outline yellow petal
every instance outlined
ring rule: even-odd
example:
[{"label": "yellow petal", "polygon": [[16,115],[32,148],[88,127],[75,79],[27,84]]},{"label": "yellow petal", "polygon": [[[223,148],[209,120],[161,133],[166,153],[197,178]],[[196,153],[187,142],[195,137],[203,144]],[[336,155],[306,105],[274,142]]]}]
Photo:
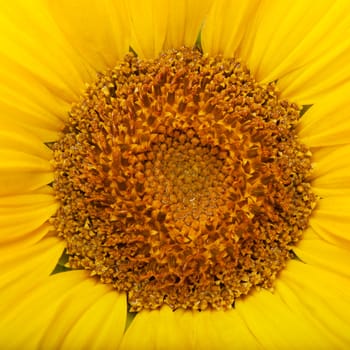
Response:
[{"label": "yellow petal", "polygon": [[160,0],[146,0],[142,1],[134,0],[129,0],[127,3],[131,29],[131,40],[130,44],[134,51],[141,57],[152,58],[157,56],[161,51],[165,42],[166,33],[168,22],[168,15],[169,9],[168,1]]},{"label": "yellow petal", "polygon": [[23,128],[16,125],[10,120],[3,120],[1,124],[0,135],[0,148],[3,150],[10,150],[22,152],[41,158],[45,160],[50,160],[52,157],[52,153],[47,146],[44,145],[41,140]]},{"label": "yellow petal", "polygon": [[[340,42],[333,45],[339,45],[334,48],[330,48],[331,52],[328,52],[318,59],[301,69],[294,72],[279,80],[277,85],[282,92],[282,98],[284,98],[295,101],[301,104],[311,104],[321,100],[324,96],[332,93],[332,91],[338,88],[349,80],[350,74],[350,68],[347,66],[350,58],[350,42]],[[350,33],[343,34],[348,38]]]},{"label": "yellow petal", "polygon": [[340,84],[349,77],[348,59],[349,53],[349,17],[343,15],[349,11],[349,3],[345,1],[334,2],[329,0],[314,3],[301,0],[293,1],[263,0],[252,19],[247,25],[246,32],[237,51],[237,55],[241,57],[247,62],[248,66],[259,80],[264,82],[278,80],[278,85],[285,97],[303,104],[312,103],[320,93]]},{"label": "yellow petal", "polygon": [[[30,294],[23,295],[16,304],[12,305],[4,312],[4,316],[0,321],[2,331],[0,335],[1,344],[5,344],[10,348],[40,349],[71,348],[85,349],[89,340],[90,342],[88,347],[93,349],[100,348],[116,348],[119,342],[125,326],[126,312],[126,298],[112,290],[106,285],[97,282],[84,271],[70,271],[51,276],[47,278],[30,291]],[[100,335],[95,334],[100,330]],[[106,324],[103,323],[106,316]]]},{"label": "yellow petal", "polygon": [[343,341],[335,334],[330,330],[328,326],[324,323],[322,318],[320,319],[316,317],[313,312],[313,308],[308,306],[305,302],[303,297],[303,293],[292,285],[281,278],[278,282],[275,290],[275,294],[279,296],[300,318],[300,322],[305,323],[310,323],[318,330],[318,334],[322,336],[321,340],[324,340],[323,346],[319,347],[322,349],[342,349],[346,347]]},{"label": "yellow petal", "polygon": [[[32,67],[23,68],[20,64],[11,60],[2,57],[0,52],[0,60],[1,64],[0,73],[1,80],[0,89],[0,98],[1,104],[5,107],[1,119],[23,123],[25,120],[30,124],[30,120],[26,120],[27,117],[33,114],[35,119],[31,122],[39,122],[44,119],[48,119],[44,122],[43,127],[48,126],[50,129],[54,127],[59,128],[69,108],[70,104],[74,97],[66,99],[59,95],[65,94],[67,90],[63,86],[60,91],[49,90],[46,82],[37,76],[35,72],[32,72],[38,64],[32,63]],[[18,57],[25,61],[27,58],[23,58],[19,52]],[[51,81],[52,77],[47,73],[46,77]],[[19,120],[13,118],[18,115]]]},{"label": "yellow petal", "polygon": [[[8,245],[15,244],[19,241],[25,240],[33,235],[32,239],[39,238],[41,237],[42,233],[40,229],[45,222],[57,211],[57,204],[54,197],[51,193],[44,193],[48,191],[37,191],[39,192],[29,193],[23,195],[5,196],[0,197],[0,243]],[[25,242],[20,242],[21,244]]]},{"label": "yellow petal", "polygon": [[14,233],[16,234],[6,235],[1,235],[1,244],[5,249],[9,250],[21,247],[29,246],[35,244],[41,240],[44,236],[49,236],[53,229],[52,225],[46,223],[31,231],[27,231],[25,228],[25,225],[16,228],[19,230]]},{"label": "yellow petal", "polygon": [[[31,102],[29,102],[30,98],[25,103],[22,97],[12,91],[8,94],[4,93],[1,94],[3,99],[2,102],[0,96],[0,107],[2,111],[1,122],[6,125],[11,124],[14,126],[19,125],[25,128],[44,142],[54,141],[58,139],[59,131],[63,126],[63,121],[54,116],[44,109],[37,106]],[[5,89],[0,85],[0,89],[2,93]],[[66,115],[65,111],[61,113]]]},{"label": "yellow petal", "polygon": [[[124,331],[126,316],[126,296],[117,294],[114,290],[108,290],[106,286],[96,287],[91,285],[85,287],[81,296],[86,299],[82,302],[78,302],[74,299],[79,298],[76,291],[71,301],[67,301],[68,305],[73,302],[77,304],[69,308],[65,308],[65,312],[59,313],[51,324],[40,344],[41,348],[48,349],[60,344],[60,348],[69,350],[75,348],[96,350],[103,349],[109,349],[113,350],[117,348],[121,340]],[[99,288],[98,294],[92,295],[90,293]],[[73,324],[68,328],[66,324],[68,319]],[[102,293],[103,289],[107,290]]]},{"label": "yellow petal", "polygon": [[[116,292],[110,292],[94,302],[94,304],[85,311],[64,337],[62,348],[69,350],[75,348],[79,343],[79,347],[86,349],[116,349],[121,339],[123,334],[126,315],[126,300],[125,296],[116,296]],[[49,332],[48,334],[47,345],[51,345],[52,344]],[[66,319],[62,319],[61,322],[64,323]]]},{"label": "yellow petal", "polygon": [[16,213],[12,213],[14,209],[7,210],[1,209],[0,223],[1,231],[0,242],[3,244],[7,243],[11,243],[17,240],[21,237],[36,231],[40,226],[46,222],[55,212],[57,208],[56,203],[47,208],[43,207],[35,207],[22,214]]},{"label": "yellow petal", "polygon": [[254,333],[254,330],[249,328],[244,320],[235,308],[229,311],[211,311],[197,312],[193,314],[194,323],[191,326],[195,335],[195,340],[193,349],[217,350],[234,348],[239,349],[261,349],[261,346]]},{"label": "yellow petal", "polygon": [[316,220],[312,221],[312,219],[310,223],[312,230],[316,233],[317,237],[325,241],[338,246],[343,246],[350,249],[350,241],[347,232],[347,227],[343,225],[339,224],[334,225],[334,222],[319,222]]},{"label": "yellow petal", "polygon": [[316,328],[311,324],[298,317],[298,315],[283,302],[279,296],[265,290],[260,290],[249,296],[243,300],[238,300],[236,304],[236,311],[244,320],[247,326],[251,331],[263,349],[286,349],[293,347],[297,349],[320,348],[323,344],[323,339],[321,340]]},{"label": "yellow petal", "polygon": [[341,147],[338,147],[329,153],[318,158],[318,159],[314,164],[313,179],[313,187],[316,192],[324,198],[337,196],[346,194],[346,192],[350,187],[350,165],[349,160],[350,150],[350,146],[345,146]]},{"label": "yellow petal", "polygon": [[193,47],[199,34],[202,25],[208,12],[213,0],[196,0],[194,1],[180,0],[178,1],[169,1],[169,9],[168,22],[165,41],[164,45],[164,49],[170,49],[179,48],[183,46]]},{"label": "yellow petal", "polygon": [[0,195],[17,194],[34,190],[44,186],[53,181],[53,175],[51,167],[48,161],[36,156],[30,155],[20,151],[4,150],[0,150]]},{"label": "yellow petal", "polygon": [[[316,161],[314,164],[314,168],[313,172],[314,180],[318,184],[322,184],[328,182],[332,178],[322,179],[328,176],[332,177],[333,176],[337,177],[348,173],[349,162],[348,157],[350,153],[350,148],[349,144],[344,146],[341,146],[330,149],[330,152],[324,153],[320,156],[318,156],[318,152],[315,152]],[[343,185],[347,185],[347,181],[343,181]]]},{"label": "yellow petal", "polygon": [[[37,243],[32,245],[27,245],[26,247],[16,246],[9,250],[7,246],[1,246],[0,253],[1,251],[0,264],[2,268],[0,274],[0,295],[1,299],[0,310],[1,315],[8,311],[28,294],[34,286],[38,284],[50,274],[54,269],[64,249],[64,242],[54,237],[50,237],[43,239]],[[0,332],[0,344],[3,345],[1,337],[2,332]]]},{"label": "yellow petal", "polygon": [[324,157],[328,157],[332,152],[336,151],[339,147],[340,146],[329,146],[327,147],[320,147],[312,148],[312,160],[316,163],[322,161],[322,160]]},{"label": "yellow petal", "polygon": [[52,189],[45,187],[37,191],[21,195],[4,196],[0,196],[0,223],[1,221],[0,247],[10,252],[17,249],[33,245],[38,242],[54,228],[46,222],[56,210],[56,205],[55,200],[52,194]]},{"label": "yellow petal", "polygon": [[203,30],[201,34],[203,51],[213,55],[222,54],[229,57],[233,57],[242,41],[245,33],[251,26],[255,18],[255,14],[261,0],[243,1],[219,0],[221,1],[215,1],[203,25]]},{"label": "yellow petal", "polygon": [[50,1],[50,10],[57,24],[65,35],[67,39],[77,51],[91,66],[96,71],[104,70],[109,67],[114,67],[117,61],[127,53],[129,49],[129,28],[127,20],[127,15],[122,1],[100,0],[94,0],[87,2],[83,0],[77,0],[73,1],[65,0],[59,0],[55,1]]},{"label": "yellow petal", "polygon": [[120,348],[122,350],[153,349],[167,349],[169,350],[182,348],[185,349],[193,349],[193,338],[191,327],[192,313],[179,310],[173,312],[170,308],[165,306],[159,310],[139,312],[134,319],[123,338]]},{"label": "yellow petal", "polygon": [[[335,2],[331,2],[332,6],[325,13],[316,25],[305,36],[293,57],[288,59],[288,64],[295,68],[286,75],[281,74],[278,83],[284,97],[295,101],[302,104],[311,104],[323,99],[325,94],[330,94],[335,89],[348,81],[350,76],[350,69],[348,64],[350,55],[350,17],[343,14],[348,13],[350,9],[350,3],[347,1],[339,1]],[[312,3],[311,10],[316,9],[325,2]],[[309,19],[307,15],[305,18]]]},{"label": "yellow petal", "polygon": [[[289,0],[285,1],[266,0],[258,2],[249,15],[248,21],[244,20],[240,31],[245,34],[243,40],[241,40],[237,53],[248,65],[258,79],[276,80],[276,74],[273,74],[277,68],[288,60],[288,56],[294,51],[308,32],[318,20],[330,5],[328,1],[324,1],[319,4],[308,3],[300,0],[296,1]],[[281,74],[281,70],[277,76],[278,78]],[[294,68],[290,66],[289,69]]]},{"label": "yellow petal", "polygon": [[43,140],[52,140],[54,135],[62,127],[62,120],[66,117],[70,104],[79,94],[85,80],[91,75],[83,64],[82,60],[76,55],[62,36],[47,10],[46,2],[42,0],[37,0],[30,2],[19,0],[8,2],[0,2],[0,28],[1,32],[0,59],[0,94],[1,122],[18,124],[27,127],[38,135]]},{"label": "yellow petal", "polygon": [[[45,98],[40,101],[38,97],[36,102],[49,108],[54,109],[59,106],[58,100],[69,102],[78,96],[84,82],[91,76],[92,72],[64,38],[48,10],[47,1],[43,0],[36,0],[29,2],[22,0],[16,0],[9,2],[1,2],[0,20],[1,38],[0,55],[2,74],[6,74],[7,64],[12,69],[8,72],[13,75],[13,81],[18,84],[16,91],[20,94],[31,94],[39,97],[39,91]],[[26,90],[19,90],[22,85],[27,86]],[[7,80],[11,78],[8,73]]]},{"label": "yellow petal", "polygon": [[344,240],[349,245],[350,238],[349,234],[350,222],[350,217],[349,198],[346,196],[340,196],[338,197],[330,197],[319,200],[317,207],[310,220],[310,227],[321,237],[328,241],[334,242],[334,238],[339,246]]},{"label": "yellow petal", "polygon": [[325,270],[328,270],[341,275],[348,278],[350,277],[350,272],[349,268],[350,264],[350,254],[349,250],[344,247],[340,246],[333,245],[319,239],[304,239],[297,245],[299,246],[293,248],[293,250],[302,261],[307,264],[312,265]]},{"label": "yellow petal", "polygon": [[303,308],[295,307],[295,305],[291,305],[296,311],[302,313],[319,324],[323,326],[326,332],[319,334],[321,340],[324,340],[324,348],[338,348],[335,344],[327,343],[327,340],[331,341],[335,341],[343,345],[339,348],[346,348],[350,341],[350,323],[348,310],[350,306],[350,283],[349,279],[337,274],[318,267],[292,260],[290,265],[287,269],[283,271],[283,280],[300,298]]},{"label": "yellow petal", "polygon": [[[138,349],[166,349],[170,350],[183,348],[188,350],[193,349],[213,350],[230,349],[233,345],[239,348],[256,349],[260,347],[253,333],[247,328],[245,323],[235,310],[227,312],[221,311],[210,311],[196,312],[181,310],[172,311],[170,308],[165,306],[161,310],[149,311],[143,311],[136,315],[125,335],[121,345],[121,349],[129,350]],[[158,327],[153,327],[155,323]]]},{"label": "yellow petal", "polygon": [[349,101],[348,96],[350,96],[350,83],[342,85],[336,89],[332,89],[331,93],[325,95],[324,98],[318,101],[313,105],[301,119],[299,136],[304,143],[311,147],[321,147],[348,144],[350,143],[350,127],[348,107]]},{"label": "yellow petal", "polygon": [[[58,260],[62,253],[64,248],[64,242],[56,237],[49,237],[41,240],[36,244],[24,247],[14,247],[9,251],[6,246],[1,245],[0,252],[0,264],[2,268],[0,272],[0,284],[1,288],[10,287],[17,283],[21,284],[21,280],[29,274],[30,274],[32,280],[32,284],[39,282],[43,277],[47,277],[53,270],[56,265]],[[14,294],[7,295],[17,299],[19,291],[13,291]]]}]

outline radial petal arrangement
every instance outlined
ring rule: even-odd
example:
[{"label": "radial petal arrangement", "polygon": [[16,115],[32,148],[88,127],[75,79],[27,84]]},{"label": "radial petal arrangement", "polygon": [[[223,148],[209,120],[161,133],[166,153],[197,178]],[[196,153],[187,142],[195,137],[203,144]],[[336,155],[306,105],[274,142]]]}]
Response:
[{"label": "radial petal arrangement", "polygon": [[350,121],[349,114],[350,70],[350,3],[346,1],[209,0],[201,1],[136,1],[98,0],[80,1],[15,0],[0,3],[0,157],[0,347],[6,349],[235,349],[347,349],[350,345],[350,233]]}]

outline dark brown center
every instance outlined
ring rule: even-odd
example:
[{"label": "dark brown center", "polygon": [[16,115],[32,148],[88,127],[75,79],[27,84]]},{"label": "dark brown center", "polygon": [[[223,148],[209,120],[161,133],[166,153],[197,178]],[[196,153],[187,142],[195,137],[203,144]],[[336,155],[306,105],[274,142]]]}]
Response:
[{"label": "dark brown center", "polygon": [[87,268],[104,283],[112,284],[116,290],[127,292],[131,311],[160,308],[164,303],[175,309],[229,309],[237,298],[256,288],[272,288],[275,280],[293,254],[292,248],[301,238],[316,201],[309,182],[311,167],[311,152],[298,141],[296,129],[301,110],[295,105],[280,99],[273,84],[259,85],[239,60],[211,57],[194,50],[185,48],[164,53],[157,59],[143,60],[129,54],[113,69],[101,75],[95,83],[88,87],[80,102],[73,107],[61,138],[54,146],[55,192],[61,205],[53,221],[59,235],[66,241],[70,268]]}]

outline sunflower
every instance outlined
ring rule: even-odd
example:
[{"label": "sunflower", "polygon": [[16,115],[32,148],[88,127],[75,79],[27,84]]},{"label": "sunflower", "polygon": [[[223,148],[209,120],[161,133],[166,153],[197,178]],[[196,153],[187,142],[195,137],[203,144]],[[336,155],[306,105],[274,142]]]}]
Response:
[{"label": "sunflower", "polygon": [[238,1],[218,0],[184,1],[117,1],[15,0],[1,3],[1,67],[0,190],[1,260],[0,346],[5,349],[202,349],[261,348],[346,349],[350,344],[349,222],[350,168],[350,126],[348,118],[350,83],[350,5],[348,1]]}]

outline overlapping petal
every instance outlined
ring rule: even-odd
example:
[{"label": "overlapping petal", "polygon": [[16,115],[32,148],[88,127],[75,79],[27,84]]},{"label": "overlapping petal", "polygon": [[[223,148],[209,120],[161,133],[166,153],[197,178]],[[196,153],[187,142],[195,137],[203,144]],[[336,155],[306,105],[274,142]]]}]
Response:
[{"label": "overlapping petal", "polygon": [[169,1],[169,5],[168,9],[169,13],[168,17],[165,41],[163,47],[164,50],[182,47],[182,46],[193,47],[198,37],[203,24],[207,19],[207,15],[214,2],[213,0],[195,0],[193,1],[182,0],[178,1]]},{"label": "overlapping petal", "polygon": [[330,198],[329,201],[332,201],[334,197],[343,197],[349,195],[350,185],[350,166],[348,157],[350,150],[349,144],[344,146],[334,147],[328,149],[328,152],[322,151],[324,152],[315,151],[314,156],[315,160],[313,174],[313,188],[316,193],[323,198]]},{"label": "overlapping petal", "polygon": [[0,321],[1,333],[0,344],[3,348],[50,349],[60,348],[65,349],[83,349],[87,347],[91,349],[115,349],[120,341],[125,327],[126,313],[126,297],[118,294],[107,286],[96,282],[83,271],[71,271],[64,273],[60,273],[47,278],[27,292],[24,298],[17,294],[17,303],[7,304],[7,309]]},{"label": "overlapping petal", "polygon": [[255,15],[261,1],[260,0],[244,1],[239,1],[219,0],[214,2],[203,25],[203,29],[201,34],[203,51],[213,55],[222,54],[227,57],[237,56],[239,47],[243,44],[243,39],[251,27],[254,27]]},{"label": "overlapping petal", "polygon": [[289,0],[285,1],[271,0],[232,2],[228,0],[218,2],[209,18],[224,18],[223,23],[218,26],[215,20],[209,20],[203,30],[204,51],[216,53],[220,52],[226,55],[235,55],[243,59],[259,81],[266,82],[278,80],[278,84],[283,96],[299,103],[306,104],[320,100],[322,96],[349,80],[350,74],[349,62],[350,48],[349,42],[350,18],[343,15],[349,12],[349,2],[325,0],[316,4],[310,1],[296,0]]},{"label": "overlapping petal", "polygon": [[0,197],[0,226],[1,230],[0,239],[0,244],[3,246],[7,246],[9,250],[12,245],[20,246],[26,242],[39,240],[43,234],[43,232],[49,230],[46,227],[46,223],[57,210],[57,204],[52,194],[35,191],[37,192],[20,195],[6,196]]},{"label": "overlapping petal", "polygon": [[84,86],[84,82],[88,81],[93,74],[65,39],[50,14],[45,0],[37,0],[29,2],[24,0],[16,0],[9,2],[0,2],[0,58],[1,62],[0,71],[0,107],[2,112],[0,117],[1,121],[10,121],[32,130],[44,140],[52,140],[53,136],[61,127],[70,105],[78,96]]},{"label": "overlapping petal", "polygon": [[[23,77],[23,85],[30,78],[37,88],[42,85],[48,92],[40,102],[47,106],[49,110],[55,111],[59,104],[54,100],[62,100],[70,103],[79,93],[90,72],[84,67],[81,59],[67,43],[52,17],[45,0],[37,0],[30,2],[23,0],[16,0],[9,2],[2,2],[0,14],[1,18],[1,59],[4,63],[1,68],[6,72],[6,63],[11,65],[12,78],[21,81]],[[22,93],[30,93],[31,89]],[[5,81],[3,85],[8,85]]]},{"label": "overlapping petal", "polygon": [[320,340],[325,343],[318,348],[346,348],[350,341],[350,334],[348,318],[348,314],[350,299],[349,291],[350,283],[349,278],[320,267],[313,263],[310,259],[308,263],[303,263],[296,261],[292,261],[286,270],[283,271],[281,281],[277,286],[277,292],[289,307],[299,314],[301,319],[305,320],[304,323],[308,323],[316,325],[319,329],[318,335]]},{"label": "overlapping petal", "polygon": [[3,121],[0,133],[0,196],[21,194],[39,189],[45,186],[53,180],[52,168],[49,161],[51,156],[49,149],[43,144],[39,138],[21,127],[16,126],[14,123],[12,126],[9,118]]},{"label": "overlapping petal", "polygon": [[[196,312],[181,310],[172,311],[169,307],[165,306],[161,310],[151,311],[144,311],[138,314],[127,331],[122,341],[121,348],[123,350],[153,349],[158,350],[166,349],[173,350],[181,348],[192,350],[198,349],[209,350],[219,350],[225,348],[231,348],[234,343],[237,348],[260,349],[261,345],[257,340],[253,331],[249,329],[244,321],[235,310],[228,312],[214,312],[210,311]],[[143,336],[139,337],[142,332]]]},{"label": "overlapping petal", "polygon": [[236,304],[236,311],[241,316],[245,323],[247,328],[251,330],[259,345],[264,349],[286,349],[293,347],[303,349],[310,349],[314,347],[319,349],[326,348],[332,343],[326,338],[320,337],[318,329],[311,323],[304,322],[297,312],[291,308],[275,293],[265,290],[259,290],[242,301],[238,300]]},{"label": "overlapping petal", "polygon": [[132,48],[140,57],[149,58],[154,58],[163,50],[178,48],[184,45],[192,48],[195,44],[201,28],[208,12],[214,2],[213,0],[191,1],[181,0],[177,1],[161,0],[140,1],[132,0],[127,2],[127,4],[132,35],[130,44]]},{"label": "overlapping petal", "polygon": [[130,40],[129,38],[130,32],[128,20],[124,1],[100,0],[89,0],[88,3],[83,0],[77,0],[73,1],[65,0],[49,1],[49,9],[54,19],[68,41],[85,62],[96,72],[103,71],[116,65],[117,60],[122,58],[128,52]]},{"label": "overlapping petal", "polygon": [[333,89],[330,94],[325,94],[321,100],[317,101],[303,116],[301,120],[299,135],[304,143],[313,148],[341,146],[350,143],[350,124],[349,119],[350,113],[348,109],[348,97],[350,94],[350,83],[348,82]]}]

